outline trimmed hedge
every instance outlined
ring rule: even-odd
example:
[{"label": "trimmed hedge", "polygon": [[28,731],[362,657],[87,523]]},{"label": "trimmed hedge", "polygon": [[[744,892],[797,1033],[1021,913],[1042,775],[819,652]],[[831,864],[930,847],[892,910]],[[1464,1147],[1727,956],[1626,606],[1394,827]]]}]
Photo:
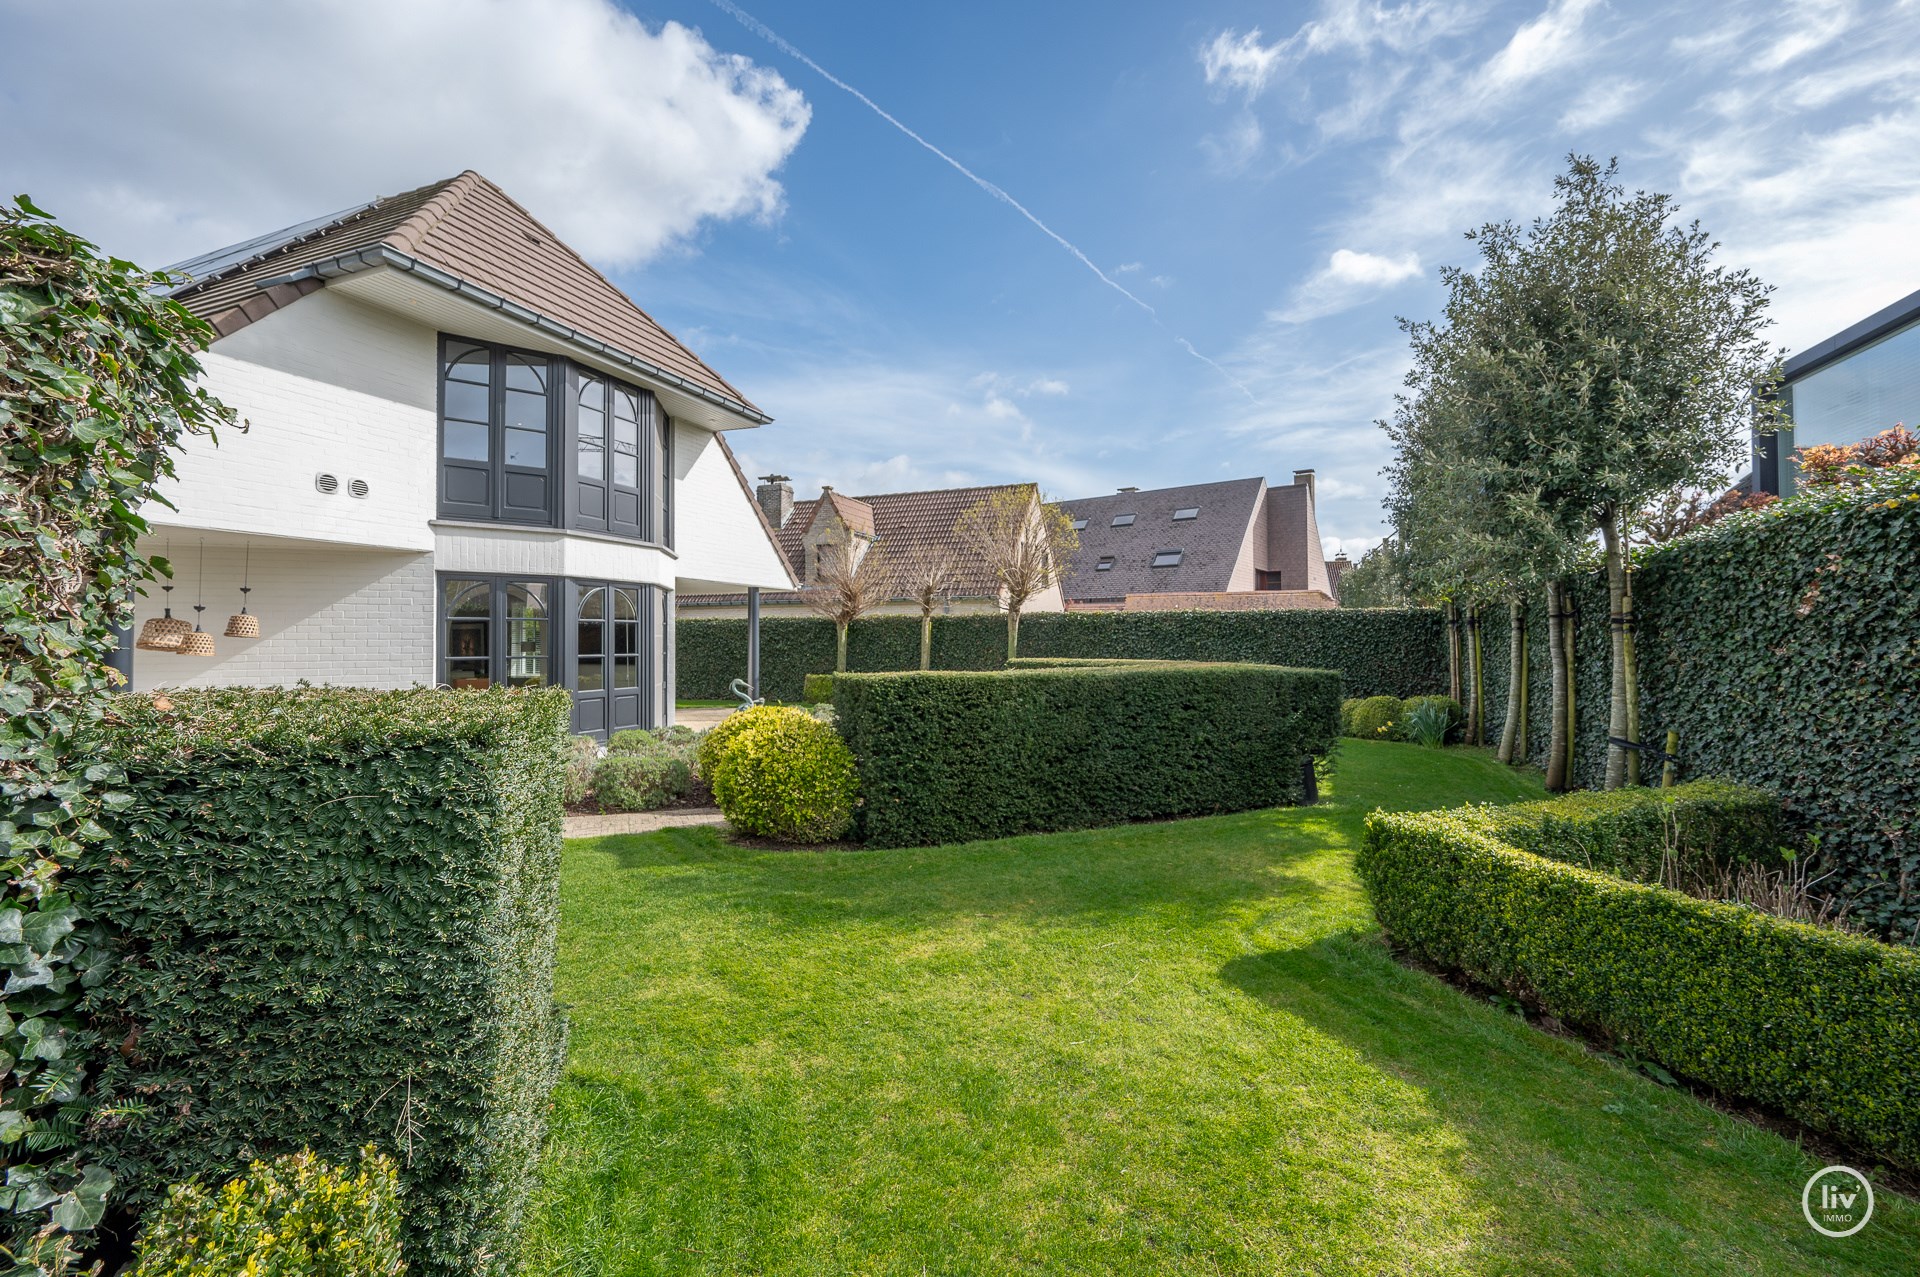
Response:
[{"label": "trimmed hedge", "polygon": [[90,995],[94,1024],[116,1044],[97,1081],[102,1102],[144,1101],[147,1116],[90,1130],[85,1137],[141,1207],[154,1204],[167,1183],[229,1178],[256,1160],[310,1146],[319,1157],[343,1164],[371,1141],[404,1165],[407,1264],[415,1277],[513,1274],[519,1229],[564,1048],[564,1020],[552,997],[567,691],[223,690],[120,697],[100,752],[125,768],[131,803],[107,822],[113,842],[82,868],[96,911],[122,936],[111,977]]},{"label": "trimmed hedge", "polygon": [[862,791],[862,837],[880,847],[940,843],[1295,803],[1304,796],[1303,763],[1330,752],[1337,738],[1340,676],[1334,672],[1249,664],[1129,663],[1020,668],[988,673],[849,674],[836,678],[836,724],[856,757]]},{"label": "trimmed hedge", "polygon": [[1400,741],[1405,739],[1402,723],[1407,708],[1405,700],[1392,696],[1372,696],[1360,700],[1353,705],[1347,716],[1346,734],[1362,739]]},{"label": "trimmed hedge", "polygon": [[1765,1104],[1905,1167],[1920,1165],[1920,952],[1784,920],[1745,907],[1706,901],[1531,855],[1495,838],[1472,812],[1373,813],[1356,864],[1380,922],[1396,943],[1425,961],[1506,990],[1567,1022],[1590,1029],[1726,1094]]},{"label": "trimmed hedge", "polygon": [[803,680],[802,701],[808,704],[828,704],[832,702],[834,676],[830,674],[807,674]]},{"label": "trimmed hedge", "polygon": [[1669,790],[1639,789],[1582,792],[1547,801],[1477,809],[1476,818],[1487,834],[1534,854],[1644,883],[1660,882],[1663,861],[1670,851],[1676,858],[1684,882],[1708,870],[1755,864],[1777,869],[1783,862],[1778,799],[1767,791],[1715,779],[1682,783]]},{"label": "trimmed hedge", "polygon": [[[1638,556],[1634,581],[1643,740],[1658,746],[1670,728],[1678,733],[1683,776],[1720,775],[1778,793],[1789,835],[1817,834],[1837,892],[1852,900],[1851,918],[1909,943],[1920,921],[1920,718],[1920,588],[1920,475],[1890,470],[1851,490],[1804,493],[1760,511],[1741,514]],[[1598,786],[1604,771],[1609,670],[1605,581],[1596,573],[1574,581],[1576,621],[1577,785]],[[1529,759],[1545,765],[1550,705],[1543,601],[1529,598]],[[1507,697],[1508,629],[1503,608],[1482,625],[1490,739],[1497,739]],[[1643,779],[1657,781],[1658,764],[1648,759]]]},{"label": "trimmed hedge", "polygon": [[795,707],[774,708],[731,736],[717,755],[711,782],[716,802],[730,825],[740,832],[795,843],[829,842],[846,834],[854,822],[858,782],[853,756],[834,728]]},{"label": "trimmed hedge", "polygon": [[[1445,629],[1439,612],[1429,609],[1328,609],[1279,612],[1026,613],[1021,620],[1020,651],[1030,657],[1096,657],[1255,663],[1340,670],[1350,695],[1390,694],[1400,698],[1446,688]],[[684,699],[729,699],[727,685],[746,672],[747,626],[745,619],[682,619],[675,625],[677,694]],[[805,675],[835,667],[833,623],[819,618],[776,617],[762,620],[761,687],[770,700],[799,702]],[[1003,614],[939,616],[933,620],[932,664],[938,670],[994,670],[1004,667],[1006,632]],[[849,632],[848,669],[868,672],[915,671],[919,660],[920,619],[916,616],[873,616],[854,621]]]}]

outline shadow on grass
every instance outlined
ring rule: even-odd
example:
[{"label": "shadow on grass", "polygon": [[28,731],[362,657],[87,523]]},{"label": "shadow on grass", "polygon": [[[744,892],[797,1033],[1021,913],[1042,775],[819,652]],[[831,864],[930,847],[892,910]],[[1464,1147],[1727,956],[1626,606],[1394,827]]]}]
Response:
[{"label": "shadow on grass", "polygon": [[[1422,1091],[1436,1119],[1465,1136],[1468,1154],[1459,1172],[1498,1210],[1502,1235],[1480,1239],[1488,1270],[1567,1271],[1564,1254],[1620,1248],[1615,1271],[1724,1272],[1792,1267],[1811,1272],[1907,1273],[1920,1242],[1920,1209],[1894,1198],[1872,1231],[1839,1246],[1811,1232],[1799,1214],[1800,1187],[1821,1162],[1790,1142],[1654,1083],[1570,1041],[1552,1036],[1427,974],[1402,967],[1371,932],[1350,931],[1303,945],[1234,958],[1218,970],[1223,983],[1342,1042],[1376,1069]],[[1700,1218],[1705,1202],[1722,1218]],[[1699,1223],[1700,1236],[1690,1236],[1687,1221]]]},{"label": "shadow on grass", "polygon": [[1360,826],[1357,814],[1337,807],[1279,809],[925,848],[873,850],[771,851],[734,845],[712,828],[671,829],[643,835],[612,836],[578,844],[581,853],[606,857],[615,874],[646,874],[648,895],[758,913],[791,926],[837,925],[850,920],[911,923],[954,915],[1069,918],[1171,912],[1198,919],[1249,900],[1278,896],[1300,903],[1351,891],[1345,885],[1330,885],[1313,861],[1329,852],[1349,850]]}]

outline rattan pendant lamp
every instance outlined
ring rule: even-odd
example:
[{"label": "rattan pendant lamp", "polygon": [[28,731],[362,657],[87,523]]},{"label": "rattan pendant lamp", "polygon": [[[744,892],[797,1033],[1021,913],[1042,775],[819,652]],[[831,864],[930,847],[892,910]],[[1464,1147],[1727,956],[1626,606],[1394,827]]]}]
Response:
[{"label": "rattan pendant lamp", "polygon": [[240,588],[243,598],[243,605],[240,613],[229,616],[224,633],[226,637],[239,638],[258,638],[262,632],[258,617],[248,612],[247,597],[250,592],[250,541],[247,541],[243,563],[243,584]]},{"label": "rattan pendant lamp", "polygon": [[200,614],[204,612],[204,539],[201,539],[199,551],[199,580],[194,608],[196,616],[192,631],[182,637],[178,650],[179,654],[194,656],[213,656],[216,650],[213,635],[204,631],[200,623]]},{"label": "rattan pendant lamp", "polygon": [[[149,618],[143,625],[135,646],[144,650],[178,652],[184,637],[192,629],[183,619],[175,618],[171,615],[170,596],[174,587],[170,582],[161,587],[167,599],[163,617]],[[171,560],[171,542],[168,546],[168,559]]]}]

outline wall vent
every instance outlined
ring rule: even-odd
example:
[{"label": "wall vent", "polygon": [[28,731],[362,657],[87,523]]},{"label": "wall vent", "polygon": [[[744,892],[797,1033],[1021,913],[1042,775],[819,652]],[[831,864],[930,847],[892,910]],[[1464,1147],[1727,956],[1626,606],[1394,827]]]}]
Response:
[{"label": "wall vent", "polygon": [[339,479],[333,474],[323,472],[316,474],[314,482],[316,489],[323,494],[333,494],[339,489]]},{"label": "wall vent", "polygon": [[348,489],[350,496],[357,498],[366,498],[369,494],[371,488],[365,479],[355,478],[349,481]]}]

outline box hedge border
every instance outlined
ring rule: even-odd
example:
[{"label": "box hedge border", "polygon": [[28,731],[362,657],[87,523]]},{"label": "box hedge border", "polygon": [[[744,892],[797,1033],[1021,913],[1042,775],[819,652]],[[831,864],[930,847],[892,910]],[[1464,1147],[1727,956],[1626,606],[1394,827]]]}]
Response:
[{"label": "box hedge border", "polygon": [[[1402,697],[1445,690],[1446,668],[1441,615],[1430,609],[1327,609],[1273,612],[1032,613],[1022,616],[1020,649],[1023,657],[1095,657],[1261,663],[1342,671],[1350,696],[1386,694]],[[746,674],[747,622],[743,619],[704,619],[682,614],[675,629],[677,694],[682,699],[732,699],[727,685]],[[795,702],[802,698],[804,676],[835,669],[835,640],[832,622],[810,617],[765,617],[762,621],[761,687],[769,700]],[[1005,617],[994,613],[935,617],[931,661],[937,670],[994,670],[1005,665]],[[918,616],[870,616],[854,622],[849,631],[848,669],[858,672],[912,671],[918,667],[920,627]]]},{"label": "box hedge border", "polygon": [[1380,922],[1394,942],[1426,962],[1508,991],[1569,1023],[1595,1032],[1723,1093],[1769,1106],[1903,1167],[1920,1165],[1920,952],[1858,936],[1786,921],[1743,906],[1712,902],[1532,855],[1494,837],[1468,812],[1371,814],[1356,865]]},{"label": "box hedge border", "polygon": [[97,913],[120,934],[112,976],[90,996],[92,1018],[118,1044],[97,1082],[102,1102],[143,1101],[146,1115],[89,1133],[93,1151],[120,1176],[135,1209],[153,1204],[169,1182],[235,1175],[252,1160],[305,1148],[340,1163],[371,1141],[403,1164],[408,1270],[423,1277],[514,1274],[518,1235],[564,1050],[565,1022],[553,999],[563,759],[569,693],[231,689],[119,699],[99,749],[125,768],[132,803],[110,820],[111,844],[80,871]]},{"label": "box hedge border", "polygon": [[843,675],[835,678],[835,723],[855,754],[862,796],[861,837],[876,846],[933,844],[1298,803],[1306,792],[1304,764],[1329,752],[1337,741],[1340,676],[1335,672],[1252,664],[1129,661],[1041,665],[997,671]]},{"label": "box hedge border", "polygon": [[1778,867],[1783,863],[1779,800],[1767,791],[1709,777],[1658,790],[1585,791],[1546,801],[1473,809],[1483,831],[1510,845],[1541,856],[1645,883],[1660,882],[1664,862],[1671,855],[1684,882],[1717,870],[1749,865]]}]

